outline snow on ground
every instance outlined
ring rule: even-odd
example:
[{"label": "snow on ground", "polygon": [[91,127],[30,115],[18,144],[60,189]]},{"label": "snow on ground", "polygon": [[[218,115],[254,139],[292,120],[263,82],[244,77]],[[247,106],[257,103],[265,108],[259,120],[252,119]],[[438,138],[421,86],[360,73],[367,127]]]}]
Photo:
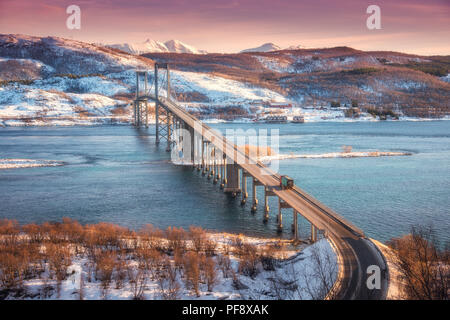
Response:
[{"label": "snow on ground", "polygon": [[129,88],[115,81],[97,76],[90,77],[84,77],[77,79],[73,79],[66,77],[54,77],[42,80],[37,80],[29,87],[44,90],[57,90],[65,92],[93,93],[110,96],[120,93],[126,93],[131,92]]},{"label": "snow on ground", "polygon": [[371,240],[378,248],[381,252],[385,258],[387,262],[389,273],[389,282],[387,296],[386,298],[389,300],[402,300],[401,288],[402,282],[401,284],[400,273],[398,269],[395,264],[395,255],[391,248],[380,242],[376,240],[372,239]]},{"label": "snow on ground", "polygon": [[[317,264],[319,260],[322,264],[322,269],[326,271],[327,287],[331,288],[337,276],[338,267],[335,253],[327,239],[322,239],[312,245],[298,245],[289,247],[276,257],[275,264],[275,270],[269,271],[264,270],[260,264],[258,268],[259,272],[254,278],[239,273],[238,280],[229,275],[225,278],[222,271],[218,270],[218,276],[216,284],[211,292],[207,290],[207,285],[201,282],[198,296],[186,288],[180,274],[176,274],[181,288],[178,298],[185,300],[215,300],[286,299],[302,299],[323,298],[323,285],[317,274]],[[60,292],[57,292],[55,280],[49,278],[48,270],[41,274],[39,279],[29,279],[24,282],[26,293],[16,299],[80,299],[80,295],[85,299],[101,299],[118,300],[133,299],[133,287],[126,279],[122,288],[117,289],[113,281],[109,286],[105,297],[100,281],[91,276],[88,270],[92,270],[86,257],[79,255],[73,259],[68,269],[68,278],[62,282]],[[264,239],[233,235],[224,233],[209,234],[218,244],[217,251],[221,251],[224,245],[229,244],[232,239],[238,237],[244,241],[259,246],[266,245],[281,241],[277,239]],[[146,276],[143,299],[162,299],[157,281]],[[239,259],[231,253],[231,265],[234,270],[238,269]],[[138,261],[128,261],[132,265],[136,265]],[[218,258],[223,253],[219,253],[214,259]],[[11,295],[6,299],[14,299]]]},{"label": "snow on ground", "polygon": [[30,86],[12,85],[0,88],[0,117],[3,121],[4,125],[37,125],[41,124],[46,125],[50,124],[57,125],[64,124],[68,122],[75,124],[87,122],[95,123],[99,120],[94,116],[111,118],[111,111],[117,107],[122,107],[128,105],[123,101],[107,96],[124,90],[123,86],[102,79],[86,78],[80,79],[75,85],[83,87],[90,88],[95,83],[94,89],[80,90],[90,93],[84,93],[64,92],[67,88],[67,82],[74,79],[64,79],[58,77],[47,80],[42,80],[43,84],[41,89],[39,85],[34,84]]},{"label": "snow on ground", "polygon": [[[129,102],[117,96],[133,93],[135,82],[135,72],[134,68],[106,74],[102,76],[86,76],[74,79],[69,77],[57,76],[33,81],[31,84],[9,83],[0,88],[0,126],[45,125],[80,125],[130,121],[130,108],[119,117],[111,115],[111,111],[118,107],[130,107]],[[264,102],[290,103],[285,96],[271,90],[254,86],[241,82],[203,73],[176,71],[171,72],[171,86],[179,93],[197,93],[206,97],[207,101],[203,102],[184,102],[180,103],[187,111],[204,113],[216,108],[221,108],[229,106],[239,107],[248,109]],[[344,108],[314,107],[293,107],[293,115],[303,115],[305,122],[314,122],[331,121],[335,122],[380,121],[366,113],[357,118],[344,118]],[[290,69],[292,65],[286,60],[257,56],[258,60],[269,69],[282,72]],[[119,59],[124,58],[123,65],[130,68],[135,65],[128,60],[134,60],[128,56],[123,57],[119,54],[113,57]],[[16,59],[33,63],[40,68],[48,68],[39,61],[27,59]],[[417,88],[417,83],[402,83],[402,89]],[[414,118],[400,117],[400,121],[427,120]],[[302,57],[310,63],[320,63],[307,57]],[[159,83],[163,83],[164,74],[160,74]],[[345,60],[336,62],[342,64],[353,62]],[[165,95],[165,89],[162,88],[160,95]],[[217,122],[217,119],[209,119],[210,122]],[[0,62],[8,60],[5,58],[0,58]],[[368,87],[363,90],[374,90]]]},{"label": "snow on ground", "polygon": [[257,159],[265,163],[274,160],[279,160],[301,158],[313,159],[330,158],[348,158],[371,157],[398,156],[407,156],[412,154],[408,152],[392,152],[370,151],[364,152],[336,152],[320,154],[288,154],[282,155],[282,154],[270,156],[264,156]]},{"label": "snow on ground", "polygon": [[256,59],[266,68],[272,71],[280,73],[291,73],[295,72],[295,69],[291,66],[291,62],[286,60],[282,60],[277,58],[261,56],[255,56]]},{"label": "snow on ground", "polygon": [[50,160],[42,160],[22,159],[0,159],[0,169],[7,169],[24,168],[35,167],[56,166],[60,166],[64,165],[64,163],[60,161]]},{"label": "snow on ground", "polygon": [[212,104],[229,105],[245,105],[256,100],[268,101],[271,100],[279,102],[287,102],[287,99],[282,95],[268,89],[256,87],[252,87],[241,82],[227,79],[204,73],[199,73],[176,71],[172,71],[171,76],[171,82],[172,86],[181,92],[194,91],[207,95]]},{"label": "snow on ground", "polygon": [[14,61],[17,62],[22,65],[27,66],[33,66],[36,68],[49,73],[53,72],[56,70],[54,68],[38,60],[32,59],[16,59],[10,58],[0,57],[0,65],[3,63],[10,61]]}]

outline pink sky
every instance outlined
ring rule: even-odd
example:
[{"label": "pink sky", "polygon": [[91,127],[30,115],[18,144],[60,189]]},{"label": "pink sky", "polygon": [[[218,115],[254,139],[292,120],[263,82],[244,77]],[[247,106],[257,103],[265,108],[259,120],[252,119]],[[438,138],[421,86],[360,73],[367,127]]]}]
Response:
[{"label": "pink sky", "polygon": [[[91,42],[113,43],[130,42],[141,42],[148,38],[162,41],[177,39],[201,49],[211,52],[233,52],[271,42],[283,47],[297,44],[307,48],[316,47],[328,47],[345,45],[364,50],[388,50],[429,55],[439,54],[450,55],[450,0],[396,0],[386,1],[342,0],[338,1],[312,0],[149,0],[128,1],[110,0],[95,1],[57,0],[0,0],[0,33],[18,33],[42,36],[58,36]],[[81,7],[81,30],[70,30],[66,28],[66,7],[73,3]],[[366,8],[373,3],[381,8],[381,30],[368,30],[366,26]]]}]

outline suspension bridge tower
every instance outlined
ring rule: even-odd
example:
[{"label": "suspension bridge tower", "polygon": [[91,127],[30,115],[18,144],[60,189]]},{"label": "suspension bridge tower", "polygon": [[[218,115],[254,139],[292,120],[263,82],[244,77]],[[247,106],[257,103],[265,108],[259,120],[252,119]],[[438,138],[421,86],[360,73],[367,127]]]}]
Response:
[{"label": "suspension bridge tower", "polygon": [[166,63],[155,63],[153,77],[150,77],[150,73],[148,70],[140,71],[136,71],[136,93],[133,107],[133,124],[137,127],[143,126],[148,127],[150,114],[149,103],[154,102],[155,108],[156,144],[160,144],[161,139],[167,140],[167,151],[170,151],[172,140],[173,123],[172,114],[161,104],[161,100],[171,100],[170,79],[170,74],[169,65]]}]

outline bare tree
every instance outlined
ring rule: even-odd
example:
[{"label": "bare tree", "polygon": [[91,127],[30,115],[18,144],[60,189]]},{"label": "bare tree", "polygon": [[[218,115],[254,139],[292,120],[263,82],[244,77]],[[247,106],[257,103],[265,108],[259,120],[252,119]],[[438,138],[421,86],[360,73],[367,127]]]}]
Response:
[{"label": "bare tree", "polygon": [[169,258],[165,257],[162,263],[163,264],[162,271],[158,273],[157,280],[160,291],[161,298],[165,300],[175,300],[179,298],[180,291],[181,287],[178,281],[177,276],[177,270],[175,266],[173,266]]},{"label": "bare tree", "polygon": [[402,285],[402,292],[405,298],[419,300],[448,300],[449,296],[450,282],[450,253],[448,249],[440,250],[434,234],[434,229],[430,226],[416,226],[411,228],[411,234],[398,238],[393,239],[387,243],[394,251],[395,256],[394,263],[400,273],[400,278]]},{"label": "bare tree", "polygon": [[128,265],[127,268],[127,272],[129,281],[132,291],[134,300],[142,300],[144,297],[144,291],[146,283],[146,274],[145,269],[139,266],[132,265]]}]

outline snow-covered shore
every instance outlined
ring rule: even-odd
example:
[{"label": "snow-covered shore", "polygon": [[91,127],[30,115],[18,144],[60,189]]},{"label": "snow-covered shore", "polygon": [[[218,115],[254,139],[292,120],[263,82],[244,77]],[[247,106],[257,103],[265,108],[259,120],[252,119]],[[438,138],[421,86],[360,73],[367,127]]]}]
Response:
[{"label": "snow-covered shore", "polygon": [[43,160],[23,159],[0,159],[0,170],[3,169],[11,169],[24,168],[37,167],[60,166],[64,165],[64,163],[60,161],[50,160]]},{"label": "snow-covered shore", "polygon": [[367,151],[365,152],[336,152],[320,154],[280,154],[269,156],[264,156],[259,158],[260,161],[265,162],[269,162],[273,160],[280,160],[301,158],[312,159],[335,158],[348,158],[371,157],[399,156],[408,156],[413,154],[409,152],[393,152],[371,151]]},{"label": "snow-covered shore", "polygon": [[[213,289],[209,288],[205,282],[201,281],[197,295],[190,287],[185,286],[184,271],[176,269],[174,277],[179,287],[176,299],[191,300],[250,300],[259,299],[263,300],[280,299],[314,299],[323,298],[323,280],[327,281],[326,287],[331,288],[336,278],[338,270],[336,255],[331,245],[325,238],[311,245],[305,243],[295,244],[287,240],[258,238],[224,233],[209,233],[208,237],[216,243],[216,254],[211,258],[221,267],[217,269],[217,276]],[[79,299],[94,300],[102,299],[115,300],[124,300],[136,298],[136,283],[132,283],[125,277],[120,285],[115,284],[113,279],[106,290],[103,283],[93,275],[95,267],[87,254],[79,253],[72,258],[67,270],[67,277],[61,282],[58,291],[56,281],[51,275],[44,263],[44,272],[33,278],[24,280],[22,292],[7,295],[5,299],[52,299],[75,300]],[[258,262],[256,272],[251,276],[240,271],[240,258],[236,251],[236,243],[250,244],[261,250],[266,247],[279,248],[274,252],[273,269],[267,268]],[[142,292],[140,299],[163,299],[160,280],[151,272],[141,279],[139,285]],[[126,260],[131,269],[139,270],[139,262],[130,256]],[[326,279],[320,279],[317,275],[317,263],[322,263],[321,268],[326,268]],[[220,261],[225,257],[229,257],[230,268],[226,273]],[[175,266],[179,263],[174,256],[168,256],[171,264]],[[84,251],[77,248],[78,252]]]}]

